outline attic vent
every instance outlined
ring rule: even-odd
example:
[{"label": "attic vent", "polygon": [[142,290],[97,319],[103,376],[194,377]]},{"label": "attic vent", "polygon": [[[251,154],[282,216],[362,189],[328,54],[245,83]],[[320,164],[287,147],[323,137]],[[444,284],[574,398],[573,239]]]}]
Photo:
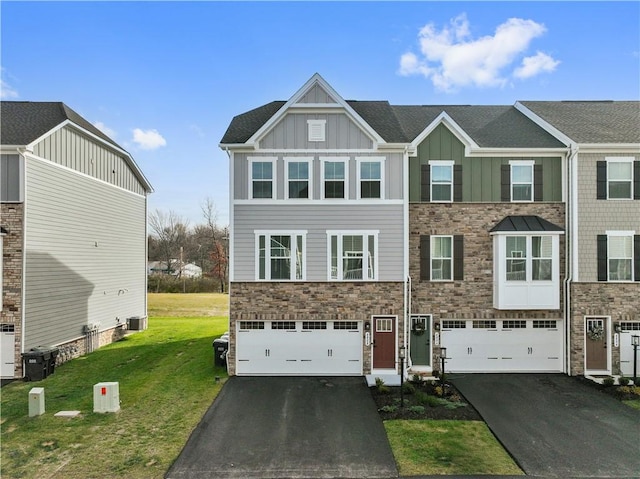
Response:
[{"label": "attic vent", "polygon": [[313,142],[321,142],[325,141],[326,120],[308,120],[308,141]]}]

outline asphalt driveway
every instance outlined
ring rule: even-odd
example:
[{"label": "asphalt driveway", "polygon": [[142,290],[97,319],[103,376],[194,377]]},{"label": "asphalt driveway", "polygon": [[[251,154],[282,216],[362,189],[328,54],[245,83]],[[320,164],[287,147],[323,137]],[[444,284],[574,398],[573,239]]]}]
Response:
[{"label": "asphalt driveway", "polygon": [[559,374],[461,374],[449,376],[456,387],[478,411],[495,435],[528,475],[547,477],[602,477],[635,478],[640,477],[640,412],[629,407],[574,378]]},{"label": "asphalt driveway", "polygon": [[169,479],[232,478],[330,478],[336,477],[365,478],[397,477],[398,473],[382,422],[363,378],[235,377],[229,379],[214,402],[192,434],[180,455],[165,477]]}]

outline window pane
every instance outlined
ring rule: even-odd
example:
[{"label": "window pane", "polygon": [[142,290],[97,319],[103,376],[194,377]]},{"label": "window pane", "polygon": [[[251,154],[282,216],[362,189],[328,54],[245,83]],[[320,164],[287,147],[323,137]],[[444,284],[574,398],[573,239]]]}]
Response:
[{"label": "window pane", "polygon": [[265,240],[265,236],[261,235],[259,238],[259,279],[265,279],[266,274],[265,269],[266,265],[265,261],[266,255]]},{"label": "window pane", "polygon": [[506,267],[506,277],[507,281],[526,281],[526,237],[506,237],[506,254],[507,258]]},{"label": "window pane", "polygon": [[507,257],[514,258],[526,258],[526,237],[522,236],[522,237],[517,236],[515,237],[511,236],[506,238],[506,245]]},{"label": "window pane", "polygon": [[452,190],[451,185],[447,184],[440,185],[434,184],[432,187],[432,201],[451,201],[451,192]]},{"label": "window pane", "polygon": [[431,165],[431,181],[435,183],[438,182],[443,182],[452,183],[452,166],[437,166]]},{"label": "window pane", "polygon": [[380,162],[360,162],[361,170],[361,174],[360,176],[362,180],[366,180],[370,179],[379,180],[381,179],[381,166]]},{"label": "window pane", "polygon": [[452,237],[432,237],[431,242],[432,240],[432,257],[437,258],[451,258],[452,244]]},{"label": "window pane", "polygon": [[308,181],[289,181],[289,198],[295,199],[297,198],[301,198],[305,199],[309,198]]},{"label": "window pane", "polygon": [[300,280],[303,279],[303,274],[302,276],[303,268],[303,237],[299,234],[296,238],[297,247],[296,250],[296,279]]},{"label": "window pane", "polygon": [[361,198],[380,198],[380,181],[361,181]]},{"label": "window pane", "polygon": [[272,183],[269,181],[253,181],[253,198],[272,198]]},{"label": "window pane", "polygon": [[609,190],[608,197],[612,199],[631,199],[632,195],[631,193],[632,187],[632,181],[621,182],[623,181],[609,181],[608,186]]},{"label": "window pane", "polygon": [[363,236],[343,236],[342,247],[343,245],[343,279],[363,279]]},{"label": "window pane", "polygon": [[512,201],[531,201],[531,194],[532,190],[531,185],[513,185],[512,192]]},{"label": "window pane", "polygon": [[271,257],[290,257],[291,241],[291,236],[271,236]]},{"label": "window pane", "polygon": [[375,266],[375,236],[369,234],[368,239],[368,279],[374,279],[375,275],[374,264]]},{"label": "window pane", "polygon": [[264,180],[272,180],[272,162],[252,162],[252,179],[257,180],[261,179]]},{"label": "window pane", "polygon": [[511,169],[512,179],[512,183],[532,183],[532,178],[533,170],[532,166],[526,165],[528,166],[522,166],[512,165]]},{"label": "window pane", "polygon": [[526,281],[526,259],[507,259],[507,281]]},{"label": "window pane", "polygon": [[432,274],[431,276],[432,280],[452,280],[451,267],[452,261],[449,259],[432,259]]},{"label": "window pane", "polygon": [[337,236],[331,236],[331,279],[338,279],[338,240]]},{"label": "window pane", "polygon": [[532,258],[552,258],[552,236],[533,236],[532,239]]},{"label": "window pane", "polygon": [[632,236],[609,236],[608,240],[609,250],[609,258],[620,258],[631,259],[632,255]]},{"label": "window pane", "polygon": [[301,179],[305,180],[309,179],[309,170],[307,162],[290,162],[288,165],[288,176],[290,180]]},{"label": "window pane", "polygon": [[325,181],[325,198],[344,198],[344,181]]},{"label": "window pane", "polygon": [[608,162],[607,166],[607,170],[608,180],[621,180],[632,181],[632,162]]},{"label": "window pane", "polygon": [[342,179],[342,181],[345,177],[345,166],[344,162],[325,162],[325,180]]},{"label": "window pane", "polygon": [[632,281],[631,268],[631,259],[609,259],[609,280],[614,281]]},{"label": "window pane", "polygon": [[535,281],[550,281],[552,278],[552,259],[534,259],[532,262],[532,279]]},{"label": "window pane", "polygon": [[291,279],[290,258],[271,258],[271,280],[286,280]]}]

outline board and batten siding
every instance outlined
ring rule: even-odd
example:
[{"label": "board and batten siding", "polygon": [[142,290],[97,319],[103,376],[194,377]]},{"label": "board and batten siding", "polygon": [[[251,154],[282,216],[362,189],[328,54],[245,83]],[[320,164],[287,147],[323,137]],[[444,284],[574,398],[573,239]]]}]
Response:
[{"label": "board and batten siding", "polygon": [[[361,128],[343,113],[318,113],[314,114],[296,113],[288,113],[260,140],[259,145],[260,149],[296,149],[300,150],[355,149],[360,150],[373,148],[373,140]],[[308,120],[326,120],[326,141],[308,141]]]},{"label": "board and batten siding", "polygon": [[632,157],[640,161],[640,153],[632,154],[609,154],[579,153],[577,160],[578,168],[578,180],[577,184],[578,192],[578,269],[579,281],[584,282],[597,281],[597,235],[602,235],[609,231],[635,231],[635,234],[640,234],[640,200],[597,200],[597,162],[616,157]]},{"label": "board and batten siding", "polygon": [[25,256],[25,350],[36,346],[60,344],[83,336],[83,326],[98,323],[101,331],[118,325],[116,318],[123,324],[129,316],[145,316],[146,278],[146,197],[108,185],[48,162],[29,158],[26,163],[25,227],[26,231]]},{"label": "board and batten siding", "polygon": [[234,281],[255,281],[255,230],[307,230],[305,262],[308,281],[328,281],[327,230],[378,230],[378,255],[379,281],[403,281],[403,250],[404,240],[403,233],[403,205],[337,205],[333,206],[320,204],[283,206],[275,205],[244,204],[234,206]]},{"label": "board and batten siding", "polygon": [[355,200],[357,196],[357,158],[365,158],[369,156],[373,158],[384,158],[384,170],[385,199],[399,200],[403,199],[403,170],[401,153],[368,154],[340,153],[309,153],[293,154],[235,153],[233,166],[234,172],[234,199],[245,200],[249,198],[249,163],[248,158],[272,158],[277,157],[276,164],[276,171],[274,176],[276,180],[275,199],[285,199],[285,158],[313,158],[312,175],[312,194],[314,200],[321,200],[322,163],[321,158],[340,157],[349,157],[348,179],[349,183],[349,199]]},{"label": "board and batten siding", "polygon": [[65,126],[46,137],[34,146],[34,154],[39,157],[44,158],[53,162],[138,194],[144,194],[145,190],[143,185],[136,176],[124,157],[115,151],[88,138],[83,134],[69,126]]}]

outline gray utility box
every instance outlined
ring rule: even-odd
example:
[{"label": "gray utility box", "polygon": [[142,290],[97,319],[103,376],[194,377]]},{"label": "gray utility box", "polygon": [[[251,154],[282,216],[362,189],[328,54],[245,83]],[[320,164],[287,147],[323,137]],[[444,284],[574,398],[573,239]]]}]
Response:
[{"label": "gray utility box", "polygon": [[147,330],[147,316],[134,316],[127,319],[127,329],[132,330]]},{"label": "gray utility box", "polygon": [[220,366],[227,367],[226,358],[229,347],[228,339],[222,338],[218,338],[213,341],[214,359],[214,363],[216,366]]},{"label": "gray utility box", "polygon": [[44,347],[40,346],[22,354],[25,366],[24,371],[25,380],[30,381],[39,381],[54,373],[55,369],[55,364],[59,351],[58,347]]}]

